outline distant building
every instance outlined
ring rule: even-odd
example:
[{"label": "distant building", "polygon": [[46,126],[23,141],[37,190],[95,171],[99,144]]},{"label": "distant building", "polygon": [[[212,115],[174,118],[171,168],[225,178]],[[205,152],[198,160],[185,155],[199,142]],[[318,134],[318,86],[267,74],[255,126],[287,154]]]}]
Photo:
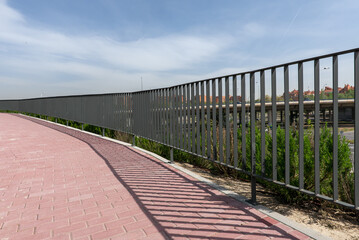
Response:
[{"label": "distant building", "polygon": [[346,93],[350,90],[354,90],[355,87],[353,86],[348,85],[350,84],[346,84],[345,83],[344,88],[338,88],[340,94],[341,93]]},{"label": "distant building", "polygon": [[[342,93],[344,94],[348,92],[350,90],[354,90],[354,87],[348,84],[345,84],[343,88],[339,87],[338,88],[338,93]],[[298,99],[299,91],[295,89],[293,91],[289,92],[289,99],[297,101]],[[333,92],[333,88],[327,86],[322,90],[321,89],[320,94],[325,94],[327,95]],[[303,92],[303,95],[306,96],[314,95],[315,94],[314,91],[308,90]]]}]

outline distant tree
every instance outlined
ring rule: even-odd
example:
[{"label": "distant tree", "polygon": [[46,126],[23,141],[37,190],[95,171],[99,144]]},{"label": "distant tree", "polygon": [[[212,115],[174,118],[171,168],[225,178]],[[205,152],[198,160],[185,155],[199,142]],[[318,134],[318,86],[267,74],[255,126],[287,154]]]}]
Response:
[{"label": "distant tree", "polygon": [[354,97],[354,89],[351,89],[349,90],[345,93],[339,93],[338,96],[339,99],[353,99]]}]

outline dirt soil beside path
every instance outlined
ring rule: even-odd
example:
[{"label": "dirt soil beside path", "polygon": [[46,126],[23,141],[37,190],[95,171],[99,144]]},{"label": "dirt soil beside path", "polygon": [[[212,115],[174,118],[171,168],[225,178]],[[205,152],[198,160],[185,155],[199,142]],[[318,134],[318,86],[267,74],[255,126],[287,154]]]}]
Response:
[{"label": "dirt soil beside path", "polygon": [[[352,212],[346,212],[336,209],[328,208],[324,210],[316,205],[305,206],[301,206],[290,204],[283,204],[277,199],[275,194],[265,189],[259,185],[257,185],[257,200],[260,204],[285,216],[294,221],[302,224],[309,228],[321,233],[323,235],[333,239],[348,240],[359,240],[359,222],[357,216]],[[240,181],[233,178],[214,175],[207,170],[199,168],[187,163],[175,163],[178,165],[198,174],[227,189],[235,192],[249,199],[251,194],[250,191],[250,182]]]}]

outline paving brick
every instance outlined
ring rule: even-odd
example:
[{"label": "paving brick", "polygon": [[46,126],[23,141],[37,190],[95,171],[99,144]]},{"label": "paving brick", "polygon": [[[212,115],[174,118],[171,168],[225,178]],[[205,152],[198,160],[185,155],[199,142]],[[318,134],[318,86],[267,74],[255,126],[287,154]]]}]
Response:
[{"label": "paving brick", "polygon": [[106,228],[109,229],[123,228],[123,226],[128,224],[136,222],[134,221],[136,220],[132,217],[127,217],[125,218],[124,218],[113,221],[105,223]]},{"label": "paving brick", "polygon": [[91,235],[91,237],[93,240],[102,239],[106,239],[115,237],[119,235],[121,235],[125,233],[125,230],[120,228],[114,228],[116,229],[112,229],[99,232]]},{"label": "paving brick", "polygon": [[115,240],[117,239],[122,240],[126,240],[141,239],[146,237],[146,235],[143,230],[139,229],[136,229],[136,230],[129,232],[124,233],[126,234],[121,234],[115,237],[111,238],[111,239]]},{"label": "paving brick", "polygon": [[124,225],[125,230],[128,232],[132,231],[136,229],[142,229],[149,226],[152,226],[152,222],[146,219],[144,220],[142,220],[138,222],[129,223]]},{"label": "paving brick", "polygon": [[113,221],[117,219],[117,217],[114,213],[113,215],[103,216],[93,219],[87,221],[87,223],[90,227],[91,226],[99,224],[105,224],[105,223]]},{"label": "paving brick", "polygon": [[69,233],[80,229],[85,229],[86,227],[86,223],[84,222],[79,222],[79,223],[68,225],[70,226],[66,226],[56,229],[53,230],[55,236],[59,234],[65,233]]},{"label": "paving brick", "polygon": [[78,230],[72,232],[72,237],[75,239],[86,236],[89,236],[99,232],[101,232],[105,230],[104,226],[102,224],[100,225],[91,226],[87,228],[85,228]]}]

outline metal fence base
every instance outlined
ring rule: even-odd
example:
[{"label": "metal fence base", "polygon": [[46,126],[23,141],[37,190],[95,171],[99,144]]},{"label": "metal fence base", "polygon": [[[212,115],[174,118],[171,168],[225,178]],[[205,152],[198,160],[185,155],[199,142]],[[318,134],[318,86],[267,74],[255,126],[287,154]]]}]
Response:
[{"label": "metal fence base", "polygon": [[172,147],[170,150],[170,163],[173,163],[174,162],[173,149]]},{"label": "metal fence base", "polygon": [[245,201],[247,202],[253,205],[255,205],[253,206],[260,204],[257,202],[256,195],[256,179],[253,175],[251,178],[251,199]]}]

